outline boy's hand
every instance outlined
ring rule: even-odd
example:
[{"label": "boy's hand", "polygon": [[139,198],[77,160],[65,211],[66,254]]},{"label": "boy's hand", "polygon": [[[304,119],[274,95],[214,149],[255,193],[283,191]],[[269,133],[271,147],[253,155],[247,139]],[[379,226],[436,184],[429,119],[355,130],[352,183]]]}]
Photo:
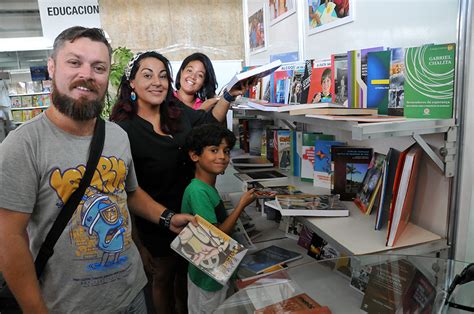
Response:
[{"label": "boy's hand", "polygon": [[171,219],[170,230],[176,233],[178,233],[190,222],[195,226],[199,225],[198,224],[194,216],[187,214],[175,214]]},{"label": "boy's hand", "polygon": [[239,202],[239,206],[243,206],[241,207],[244,208],[253,202],[256,198],[255,190],[254,188],[250,190],[249,190],[242,195]]}]

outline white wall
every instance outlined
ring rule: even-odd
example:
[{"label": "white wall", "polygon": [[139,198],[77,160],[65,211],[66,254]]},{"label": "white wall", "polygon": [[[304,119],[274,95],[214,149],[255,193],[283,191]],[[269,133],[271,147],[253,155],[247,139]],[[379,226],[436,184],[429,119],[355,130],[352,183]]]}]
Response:
[{"label": "white wall", "polygon": [[[353,22],[328,30],[310,35],[307,34],[307,0],[296,0],[300,11],[275,25],[266,24],[267,40],[267,50],[258,54],[246,55],[249,65],[267,63],[270,55],[302,48],[300,55],[305,59],[319,59],[326,58],[335,53],[376,46],[395,47],[410,47],[430,43],[451,43],[457,41],[458,12],[459,2],[468,0],[421,0],[417,1],[401,0],[354,0],[355,18]],[[425,157],[422,163],[418,190],[412,221],[443,236],[447,235],[447,223],[451,179],[445,177],[430,159]],[[466,166],[463,177],[464,192],[460,208],[461,212],[458,241],[458,250],[463,251],[468,250],[472,260],[474,253],[474,244],[469,249],[465,240],[469,232],[469,239],[474,240],[474,230],[469,231],[468,226],[474,226],[474,216],[469,223],[469,208],[474,207],[474,199],[471,205],[472,177]],[[395,139],[357,142],[361,145],[372,145],[375,150],[383,153],[391,146],[402,149],[414,141],[409,137]],[[243,0],[248,9],[246,18],[244,13],[244,21],[268,0]],[[424,137],[435,151],[441,147],[444,139],[442,134]],[[466,160],[470,163],[472,154],[470,149],[466,149]],[[474,95],[471,90],[467,103],[474,101]],[[472,118],[474,109],[466,114],[467,119]],[[303,43],[299,42],[298,37],[300,31]],[[319,129],[311,125],[310,130]],[[470,128],[466,134],[472,133]],[[471,82],[474,82],[471,74]]]}]

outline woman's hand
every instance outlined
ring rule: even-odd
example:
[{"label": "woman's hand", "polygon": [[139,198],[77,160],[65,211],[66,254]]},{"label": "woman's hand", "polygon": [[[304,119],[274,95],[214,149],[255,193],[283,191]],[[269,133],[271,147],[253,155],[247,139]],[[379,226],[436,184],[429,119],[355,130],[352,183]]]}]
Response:
[{"label": "woman's hand", "polygon": [[211,110],[216,104],[220,99],[220,97],[216,97],[208,99],[207,100],[203,102],[201,106],[198,108],[207,111]]}]

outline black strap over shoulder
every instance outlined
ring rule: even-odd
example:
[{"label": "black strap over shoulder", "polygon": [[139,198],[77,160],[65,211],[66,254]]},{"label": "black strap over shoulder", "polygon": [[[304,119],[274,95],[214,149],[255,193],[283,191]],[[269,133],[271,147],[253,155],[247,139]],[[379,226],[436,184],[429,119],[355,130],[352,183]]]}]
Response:
[{"label": "black strap over shoulder", "polygon": [[71,195],[64,205],[44,241],[35,260],[35,266],[37,277],[40,278],[45,266],[47,262],[54,252],[54,247],[57,241],[71,218],[91,181],[101,155],[104,146],[105,136],[105,123],[103,119],[97,118],[94,130],[94,134],[92,138],[89,151],[89,155],[84,176],[81,180],[78,188]]}]

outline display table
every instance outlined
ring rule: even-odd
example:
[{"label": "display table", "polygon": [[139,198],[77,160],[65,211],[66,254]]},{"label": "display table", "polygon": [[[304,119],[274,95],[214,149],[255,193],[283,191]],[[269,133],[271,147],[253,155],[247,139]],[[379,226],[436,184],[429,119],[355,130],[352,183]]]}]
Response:
[{"label": "display table", "polygon": [[[432,310],[427,313],[468,313],[445,304],[446,292],[455,275],[460,274],[469,263],[429,257],[385,255],[357,256],[326,261],[309,261],[305,258],[303,263],[290,264],[285,276],[275,274],[261,279],[232,295],[220,306],[216,313],[250,313],[292,297],[304,293],[321,305],[329,308],[332,313],[388,313],[402,311],[401,313],[412,313],[421,307]],[[456,287],[449,300],[461,305],[474,307],[474,283],[470,282]],[[387,308],[383,311],[375,310],[377,302],[381,304]],[[369,266],[363,259],[371,260]],[[365,290],[366,296],[359,289]],[[360,308],[365,307],[366,311]]]}]

